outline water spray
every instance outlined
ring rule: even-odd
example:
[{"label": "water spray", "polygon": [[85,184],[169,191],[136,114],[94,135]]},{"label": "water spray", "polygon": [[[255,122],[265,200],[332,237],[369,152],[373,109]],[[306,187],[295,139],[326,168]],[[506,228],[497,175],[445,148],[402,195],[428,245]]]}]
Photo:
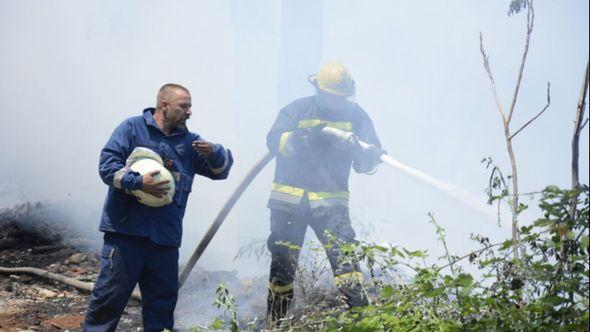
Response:
[{"label": "water spray", "polygon": [[[497,215],[493,208],[483,203],[471,193],[460,187],[435,178],[423,172],[406,165],[396,160],[383,152],[379,157],[382,162],[416,178],[434,187],[449,196],[455,199],[481,215],[490,219],[495,220]],[[351,144],[357,144],[361,149],[366,150],[371,146],[365,142],[358,140],[353,133],[344,131],[337,129],[328,127],[324,127],[322,131],[346,141],[351,142]]]}]

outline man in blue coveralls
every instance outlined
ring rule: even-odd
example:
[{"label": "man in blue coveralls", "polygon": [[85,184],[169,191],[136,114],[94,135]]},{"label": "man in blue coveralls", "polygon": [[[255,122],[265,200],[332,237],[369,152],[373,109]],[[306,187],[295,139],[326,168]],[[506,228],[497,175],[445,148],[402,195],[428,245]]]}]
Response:
[{"label": "man in blue coveralls", "polygon": [[[192,113],[191,93],[183,86],[176,84],[166,84],[158,91],[156,108],[146,108],[141,115],[126,119],[117,127],[100,153],[99,172],[102,179],[108,186],[108,193],[105,201],[99,229],[104,233],[104,243],[101,254],[101,269],[90,298],[83,331],[114,331],[135,285],[139,284],[141,290],[144,331],[160,331],[173,328],[174,320],[173,315],[178,295],[178,261],[182,232],[182,223],[188,196],[191,190],[194,174],[202,175],[214,180],[226,179],[233,163],[231,151],[218,144],[207,142],[197,134],[188,131],[186,124]],[[175,190],[172,203],[159,207],[152,207],[142,204],[130,193],[134,190],[140,190],[159,198],[164,196],[171,187],[167,180],[157,180],[158,170],[141,175],[130,168],[128,159],[137,148],[157,153],[174,178]]]}]

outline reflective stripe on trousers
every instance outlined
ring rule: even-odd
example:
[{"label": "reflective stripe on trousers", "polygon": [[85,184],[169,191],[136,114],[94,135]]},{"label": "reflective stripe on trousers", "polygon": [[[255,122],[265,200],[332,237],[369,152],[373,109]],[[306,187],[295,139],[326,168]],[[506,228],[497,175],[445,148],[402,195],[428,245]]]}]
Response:
[{"label": "reflective stripe on trousers", "polygon": [[[311,208],[338,206],[348,206],[349,195],[349,191],[319,192],[314,192],[308,191],[307,196]],[[277,183],[273,183],[270,199],[296,205],[299,204],[306,193],[305,189],[293,186],[290,186]]]},{"label": "reflective stripe on trousers", "polygon": [[271,292],[276,293],[278,294],[287,292],[293,290],[293,283],[290,283],[286,285],[282,286],[269,282],[269,287],[268,287]]},{"label": "reflective stripe on trousers", "polygon": [[347,284],[353,284],[362,283],[364,280],[363,274],[361,272],[355,271],[354,272],[344,273],[339,275],[335,275],[334,277],[336,285],[340,287],[341,286]]}]

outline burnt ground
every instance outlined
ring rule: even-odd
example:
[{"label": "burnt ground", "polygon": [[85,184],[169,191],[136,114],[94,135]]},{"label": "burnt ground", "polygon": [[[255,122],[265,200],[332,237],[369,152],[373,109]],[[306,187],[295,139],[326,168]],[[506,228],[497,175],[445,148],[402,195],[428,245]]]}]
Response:
[{"label": "burnt ground", "polygon": [[[0,211],[0,267],[8,268],[17,267],[34,267],[86,282],[94,282],[98,274],[99,256],[96,252],[96,240],[85,238],[71,229],[68,225],[55,222],[56,212],[40,203],[35,204],[24,204]],[[65,330],[80,331],[85,313],[89,292],[49,279],[29,274],[10,274],[0,273],[0,331],[60,331]],[[120,324],[120,329],[127,331],[136,330],[141,324],[139,301],[130,300]]]},{"label": "burnt ground", "polygon": [[[102,239],[94,233],[86,232],[67,220],[72,217],[64,211],[64,207],[46,203],[27,203],[0,210],[0,268],[29,267],[38,268],[84,282],[94,282],[98,276],[100,259],[98,253]],[[81,331],[90,292],[42,277],[30,274],[0,272],[0,331]],[[255,330],[265,323],[256,317],[263,317],[266,303],[266,277],[239,279],[236,271],[207,271],[197,266],[181,290],[175,315],[176,325],[181,331],[194,327],[208,328],[216,317],[228,320],[227,313],[213,305],[216,297],[215,290],[220,282],[225,282],[237,302],[241,325]],[[139,301],[131,299],[117,329],[123,331],[141,331],[141,305]]]},{"label": "burnt ground", "polygon": [[[101,243],[100,233],[88,231],[89,227],[70,221],[74,218],[67,207],[46,203],[27,203],[0,210],[0,268],[29,267],[38,268],[84,282],[94,283],[98,275],[100,262],[98,253]],[[7,273],[0,271],[0,331],[81,331],[90,291],[80,289],[43,277],[19,273]],[[238,277],[237,271],[207,271],[197,265],[180,291],[175,314],[175,329],[182,331],[195,327],[207,331],[215,319],[220,318],[228,324],[231,316],[224,309],[214,306],[218,283],[225,283],[236,304],[241,329],[260,330],[266,328],[265,315],[268,276],[243,279]],[[296,316],[305,314],[310,310],[321,310],[326,303],[331,307],[337,306],[337,294],[329,277],[322,287],[319,283],[318,274],[330,272],[324,264],[321,270],[314,266],[311,273],[297,272],[302,285],[296,285],[294,312]],[[119,331],[142,331],[141,306],[139,301],[130,299],[118,327]],[[313,276],[313,281],[306,279],[304,275]],[[305,290],[310,285],[316,285]]]}]

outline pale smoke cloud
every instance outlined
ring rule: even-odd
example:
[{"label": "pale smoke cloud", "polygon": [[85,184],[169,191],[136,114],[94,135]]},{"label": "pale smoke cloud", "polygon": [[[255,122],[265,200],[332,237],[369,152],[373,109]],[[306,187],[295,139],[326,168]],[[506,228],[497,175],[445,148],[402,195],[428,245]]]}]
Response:
[{"label": "pale smoke cloud", "polygon": [[[0,207],[33,200],[72,201],[84,211],[100,211],[106,190],[97,173],[98,153],[113,130],[126,117],[138,115],[143,107],[153,106],[156,91],[165,82],[178,82],[190,88],[195,106],[188,126],[208,139],[229,146],[237,159],[230,180],[219,183],[201,179],[195,181],[186,216],[181,261],[188,257],[223,204],[252,165],[266,152],[264,137],[279,109],[292,98],[314,93],[305,80],[314,64],[307,63],[300,78],[285,78],[296,62],[281,56],[283,37],[307,29],[305,10],[291,2],[249,0],[247,9],[241,8],[240,1],[103,1],[97,2],[0,0],[0,117]],[[509,98],[522,47],[522,16],[506,17],[506,3],[422,2],[327,0],[312,16],[323,23],[310,31],[321,41],[318,63],[337,58],[349,67],[358,85],[356,100],[370,115],[388,155],[413,168],[382,169],[375,176],[351,176],[351,212],[359,233],[362,226],[375,230],[364,235],[376,241],[393,242],[415,249],[428,249],[435,258],[440,252],[432,226],[427,223],[426,213],[432,211],[447,230],[451,252],[466,253],[471,247],[468,234],[482,232],[502,240],[511,234],[507,227],[497,228],[478,202],[489,175],[478,162],[489,155],[504,171],[509,169],[500,122],[481,62],[477,36],[483,31],[501,97]],[[523,124],[543,105],[546,81],[552,81],[552,107],[514,140],[522,192],[535,191],[550,183],[569,187],[569,150],[575,106],[588,53],[588,2],[538,2],[534,35],[514,122]],[[206,270],[236,270],[242,276],[260,276],[269,272],[265,262],[244,258],[233,260],[238,249],[254,241],[264,241],[269,232],[267,201],[272,175],[272,162],[242,197],[199,262]],[[581,181],[588,183],[588,129],[581,139]],[[302,19],[282,25],[283,2],[298,8]],[[99,212],[92,212],[79,220],[80,228],[97,229]],[[237,26],[236,9],[247,11]],[[536,215],[523,213],[521,221],[530,222]],[[467,205],[447,198],[446,192]],[[297,49],[304,54],[309,49],[304,46]]]}]

